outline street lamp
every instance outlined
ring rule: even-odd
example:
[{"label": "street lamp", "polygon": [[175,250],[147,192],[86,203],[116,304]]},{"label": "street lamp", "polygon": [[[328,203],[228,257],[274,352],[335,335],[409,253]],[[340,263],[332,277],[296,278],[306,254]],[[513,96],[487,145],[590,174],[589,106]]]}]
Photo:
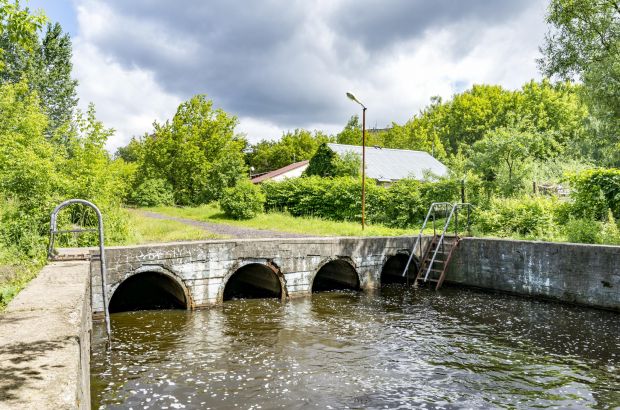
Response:
[{"label": "street lamp", "polygon": [[362,139],[362,230],[364,230],[365,224],[365,144],[365,128],[366,106],[362,103],[351,93],[347,91],[346,95],[349,99],[357,103],[361,106],[363,110]]}]

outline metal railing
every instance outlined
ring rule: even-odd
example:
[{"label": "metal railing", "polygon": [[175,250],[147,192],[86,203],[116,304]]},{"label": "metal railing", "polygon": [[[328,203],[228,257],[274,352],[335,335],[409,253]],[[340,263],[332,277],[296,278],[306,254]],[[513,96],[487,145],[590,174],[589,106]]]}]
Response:
[{"label": "metal railing", "polygon": [[[107,303],[107,292],[106,265],[104,243],[104,230],[102,214],[96,205],[88,201],[81,199],[72,199],[63,202],[56,207],[51,214],[50,233],[50,242],[48,252],[48,258],[52,259],[54,256],[54,247],[56,235],[70,233],[98,232],[100,257],[100,270],[102,285],[103,306],[105,318],[106,328],[108,339],[108,346],[111,346],[111,331],[109,313]],[[93,228],[61,230],[57,230],[57,216],[60,210],[72,204],[79,204],[87,206],[94,210],[98,219],[98,229]]]},{"label": "metal railing", "polygon": [[420,251],[420,259],[421,257],[421,239],[425,230],[429,220],[432,216],[433,231],[436,236],[436,210],[442,208],[445,216],[448,214],[448,209],[454,205],[448,202],[437,202],[431,204],[428,211],[422,226],[410,253],[409,258],[406,265],[404,270],[402,276],[408,278],[407,273],[410,266],[412,260],[415,254],[416,246]]},{"label": "metal railing", "polygon": [[467,228],[468,234],[470,229],[470,221],[471,209],[472,205],[469,203],[458,203],[453,206],[451,211],[448,217],[445,222],[440,239],[437,243],[436,247],[430,262],[429,263],[424,278],[424,282],[428,281],[427,280],[441,246],[443,250],[443,242],[445,238],[445,235],[449,228],[449,225],[453,216],[455,217],[455,237],[458,241],[458,210],[463,207],[467,208]]}]

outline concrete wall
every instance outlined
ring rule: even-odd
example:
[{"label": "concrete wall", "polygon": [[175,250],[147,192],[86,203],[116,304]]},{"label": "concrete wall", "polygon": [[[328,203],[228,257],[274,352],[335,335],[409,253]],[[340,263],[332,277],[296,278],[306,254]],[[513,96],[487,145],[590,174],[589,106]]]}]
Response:
[{"label": "concrete wall", "polygon": [[90,409],[90,344],[91,320],[89,262],[56,262],[44,267],[37,277],[11,302],[0,318],[0,409]]},{"label": "concrete wall", "polygon": [[447,282],[524,295],[546,298],[589,306],[620,311],[620,247],[505,240],[476,238],[466,238],[461,241],[453,258],[446,278]]},{"label": "concrete wall", "polygon": [[[170,276],[184,289],[192,307],[200,307],[222,302],[225,284],[233,273],[246,264],[257,263],[267,265],[275,271],[282,280],[286,298],[310,294],[313,279],[320,268],[334,259],[346,260],[357,271],[362,289],[379,287],[381,270],[389,256],[408,251],[415,239],[411,237],[371,237],[366,238],[308,238],[210,241],[108,248],[105,253],[108,270],[108,299],[112,298],[114,292],[123,281],[136,273],[149,271],[158,272]],[[100,261],[93,259],[91,267],[93,290],[93,312],[102,312],[101,284],[99,271]]]},{"label": "concrete wall", "polygon": [[[166,274],[180,285],[194,308],[222,302],[224,288],[231,275],[241,267],[254,262],[270,267],[279,275],[286,298],[310,294],[313,279],[320,268],[334,259],[346,260],[357,271],[362,289],[379,287],[382,267],[390,257],[402,253],[407,253],[415,237],[372,237],[368,238],[307,238],[211,241],[109,248],[107,252],[109,275],[108,297],[111,298],[115,290],[125,279],[139,272],[152,271]],[[530,296],[542,297],[567,302],[620,311],[620,247],[476,238],[464,238],[452,260],[446,282]],[[99,261],[93,260],[91,271],[93,283],[93,312],[102,312],[101,286],[99,275]],[[424,238],[424,247],[429,238]]]}]

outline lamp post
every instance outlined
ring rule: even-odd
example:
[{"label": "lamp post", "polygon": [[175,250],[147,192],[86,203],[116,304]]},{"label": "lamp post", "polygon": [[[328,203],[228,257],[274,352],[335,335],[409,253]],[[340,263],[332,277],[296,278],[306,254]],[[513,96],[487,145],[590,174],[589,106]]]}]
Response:
[{"label": "lamp post", "polygon": [[361,106],[363,110],[362,131],[362,230],[364,230],[365,224],[365,144],[365,122],[366,112],[367,108],[351,93],[347,91],[346,95],[348,98],[357,103]]}]

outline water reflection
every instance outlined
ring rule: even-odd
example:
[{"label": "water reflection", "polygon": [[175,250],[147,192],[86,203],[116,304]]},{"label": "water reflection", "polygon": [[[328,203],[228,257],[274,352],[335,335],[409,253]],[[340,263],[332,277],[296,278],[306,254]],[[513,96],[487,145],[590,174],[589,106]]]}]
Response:
[{"label": "water reflection", "polygon": [[112,315],[115,350],[108,356],[104,349],[105,331],[100,323],[94,329],[92,367],[93,407],[118,408],[330,408],[472,408],[509,407],[612,408],[619,405],[620,328],[617,314],[461,289],[443,289],[439,292],[392,286],[371,293],[344,291],[323,293],[283,303],[277,300],[234,300],[215,308],[195,312],[177,311],[130,312]]}]

